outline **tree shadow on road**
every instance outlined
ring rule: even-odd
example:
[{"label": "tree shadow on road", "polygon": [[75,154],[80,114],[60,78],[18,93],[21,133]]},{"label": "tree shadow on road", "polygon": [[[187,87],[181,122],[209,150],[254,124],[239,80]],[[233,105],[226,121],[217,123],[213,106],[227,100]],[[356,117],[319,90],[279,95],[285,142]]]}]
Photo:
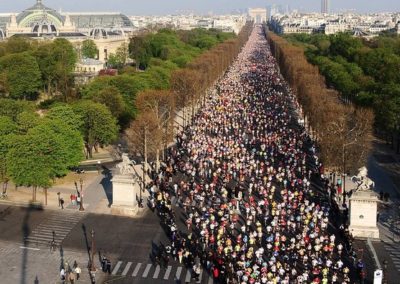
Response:
[{"label": "tree shadow on road", "polygon": [[23,238],[22,240],[23,246],[21,270],[21,277],[20,282],[21,284],[25,284],[27,280],[26,281],[27,274],[27,270],[28,250],[26,248],[28,244],[28,238],[30,234],[30,229],[29,222],[30,216],[32,211],[40,209],[42,209],[37,207],[37,205],[30,203],[26,211],[22,224],[22,230]]}]

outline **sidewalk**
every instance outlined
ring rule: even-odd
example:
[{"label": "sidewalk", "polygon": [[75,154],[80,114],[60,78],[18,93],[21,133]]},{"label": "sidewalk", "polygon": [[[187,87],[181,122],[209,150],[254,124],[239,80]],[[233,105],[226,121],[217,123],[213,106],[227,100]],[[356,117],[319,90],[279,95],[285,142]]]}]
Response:
[{"label": "sidewalk", "polygon": [[[37,190],[35,206],[36,206],[48,209],[59,209],[58,194],[56,193],[60,193],[60,197],[64,199],[64,207],[67,209],[75,209],[71,204],[70,197],[71,194],[77,194],[74,182],[76,182],[79,190],[80,190],[80,178],[83,182],[82,188],[85,196],[85,192],[90,188],[93,183],[99,184],[98,179],[103,176],[96,173],[91,173],[77,174],[72,172],[65,177],[59,180],[57,180],[54,186],[48,189],[47,198],[47,205],[45,205],[45,196],[43,188]],[[21,206],[28,206],[32,200],[32,187],[16,187],[11,182],[8,186],[6,199],[0,199],[0,203]],[[86,193],[90,196],[89,192]],[[83,203],[86,203],[85,199]]]},{"label": "sidewalk", "polygon": [[[27,249],[18,244],[0,241],[0,267],[1,283],[51,283],[62,284],[59,275],[61,265],[67,265],[73,266],[74,261],[78,261],[77,262],[82,271],[80,278],[76,283],[91,283],[87,266],[88,264],[88,253],[61,249],[51,253],[50,250],[35,248]],[[101,270],[96,272],[96,283],[103,283],[104,279],[104,275]],[[101,266],[96,257],[95,262],[97,269]]]}]

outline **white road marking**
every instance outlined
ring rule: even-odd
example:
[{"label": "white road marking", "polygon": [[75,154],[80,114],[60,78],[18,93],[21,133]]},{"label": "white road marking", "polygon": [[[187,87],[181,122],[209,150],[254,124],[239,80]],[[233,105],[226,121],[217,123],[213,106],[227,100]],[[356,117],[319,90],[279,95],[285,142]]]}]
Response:
[{"label": "white road marking", "polygon": [[142,275],[143,278],[146,278],[147,277],[149,272],[152,265],[153,264],[147,264],[147,265]]},{"label": "white road marking", "polygon": [[142,264],[143,263],[138,263],[135,268],[132,275],[134,277],[136,277],[139,271]]},{"label": "white road marking", "polygon": [[173,266],[168,266],[167,270],[166,271],[163,279],[166,280],[168,280],[172,267]]},{"label": "white road marking", "polygon": [[119,269],[122,264],[122,261],[118,261],[112,272],[112,275],[116,275],[116,273],[117,273]]},{"label": "white road marking", "polygon": [[175,275],[176,280],[179,280],[180,278],[181,273],[182,271],[182,267],[178,267]]},{"label": "white road marking", "polygon": [[33,250],[38,251],[41,249],[38,248],[33,248],[22,246],[19,247],[22,249]]},{"label": "white road marking", "polygon": [[191,274],[190,269],[188,270],[187,271],[185,279],[185,283],[189,283],[191,279]]},{"label": "white road marking", "polygon": [[153,279],[154,279],[158,278],[158,276],[160,272],[160,265],[157,265],[155,271],[154,276],[153,274]]},{"label": "white road marking", "polygon": [[128,262],[128,263],[122,273],[123,276],[125,276],[128,272],[132,264],[132,262]]}]

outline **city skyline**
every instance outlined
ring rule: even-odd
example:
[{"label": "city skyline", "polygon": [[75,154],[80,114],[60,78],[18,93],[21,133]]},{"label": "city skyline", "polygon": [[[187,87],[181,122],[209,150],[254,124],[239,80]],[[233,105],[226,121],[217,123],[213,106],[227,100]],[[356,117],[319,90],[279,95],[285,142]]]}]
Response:
[{"label": "city skyline", "polygon": [[[190,13],[200,14],[211,13],[228,13],[241,11],[245,11],[250,7],[265,7],[273,5],[289,5],[291,9],[295,9],[304,12],[317,12],[321,11],[321,0],[301,0],[297,1],[287,0],[277,0],[273,1],[257,0],[219,0],[215,1],[209,0],[198,1],[194,0],[171,0],[167,2],[163,0],[154,0],[145,2],[136,0],[115,0],[111,1],[93,0],[79,1],[81,0],[41,0],[45,5],[55,9],[70,12],[103,11],[117,12],[122,12],[129,15],[152,15]],[[367,3],[362,0],[345,1],[345,0],[330,1],[329,12],[352,11],[360,13],[383,12],[400,12],[400,2],[396,2],[391,0],[384,0]],[[0,13],[17,13],[33,5],[36,0],[21,0],[17,1],[11,0],[3,0],[0,9]]]}]

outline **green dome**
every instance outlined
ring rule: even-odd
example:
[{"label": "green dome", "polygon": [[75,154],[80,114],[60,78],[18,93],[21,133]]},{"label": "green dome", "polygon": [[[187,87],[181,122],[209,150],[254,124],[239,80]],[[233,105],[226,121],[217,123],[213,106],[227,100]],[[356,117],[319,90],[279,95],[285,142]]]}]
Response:
[{"label": "green dome", "polygon": [[42,2],[42,0],[37,0],[37,3],[33,6],[25,10],[17,15],[17,22],[19,26],[26,27],[31,27],[37,23],[46,22],[51,23],[57,26],[62,26],[65,18],[53,9],[46,7]]}]

